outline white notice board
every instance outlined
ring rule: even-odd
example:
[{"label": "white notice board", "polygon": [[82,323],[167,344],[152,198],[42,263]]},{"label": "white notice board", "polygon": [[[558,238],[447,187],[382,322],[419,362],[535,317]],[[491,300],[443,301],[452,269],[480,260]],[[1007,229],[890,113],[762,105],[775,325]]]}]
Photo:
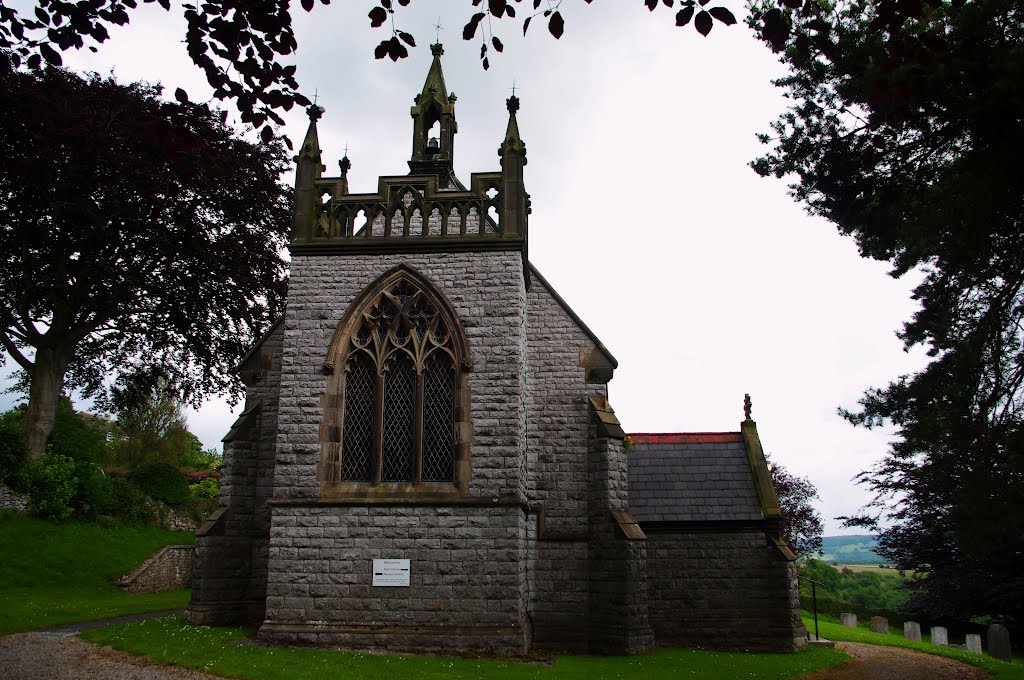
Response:
[{"label": "white notice board", "polygon": [[373,586],[410,586],[410,559],[372,559]]}]

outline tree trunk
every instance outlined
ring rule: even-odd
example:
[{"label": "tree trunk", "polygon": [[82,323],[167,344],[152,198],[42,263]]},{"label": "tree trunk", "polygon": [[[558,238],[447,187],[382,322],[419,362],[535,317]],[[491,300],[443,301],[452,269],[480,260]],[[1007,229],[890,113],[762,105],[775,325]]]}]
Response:
[{"label": "tree trunk", "polygon": [[32,459],[39,459],[45,451],[48,438],[54,425],[57,402],[62,392],[65,374],[69,361],[59,357],[57,351],[51,348],[37,348],[30,378],[29,399],[23,420],[29,455]]}]

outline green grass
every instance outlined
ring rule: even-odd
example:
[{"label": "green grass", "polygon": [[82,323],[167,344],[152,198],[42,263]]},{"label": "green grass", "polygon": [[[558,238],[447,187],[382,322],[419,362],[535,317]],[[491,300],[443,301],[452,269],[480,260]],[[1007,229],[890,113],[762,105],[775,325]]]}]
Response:
[{"label": "green grass", "polygon": [[[856,628],[845,627],[833,618],[819,614],[818,625],[821,637],[829,640],[859,642],[885,646],[902,647],[951,658],[982,669],[992,674],[992,677],[1001,680],[1024,680],[1024,662],[1018,657],[1011,663],[1000,661],[986,655],[981,655],[957,649],[934,645],[927,642],[917,642],[904,639],[902,632],[893,631],[888,634],[874,633],[866,626],[860,625]],[[813,635],[814,629],[814,622],[807,612],[802,612],[804,624]]]},{"label": "green grass", "polygon": [[503,660],[364,654],[342,651],[268,647],[236,643],[252,635],[250,629],[191,626],[175,616],[92,630],[82,634],[85,639],[136,655],[143,655],[159,661],[229,677],[265,680],[391,680],[408,677],[435,680],[523,678],[533,680],[564,679],[610,680],[616,678],[658,679],[663,678],[698,678],[706,680],[764,679],[778,680],[797,677],[844,662],[848,657],[836,649],[816,648],[793,654],[761,654],[713,652],[693,650],[660,650],[654,653],[630,657],[561,656],[552,665]]},{"label": "green grass", "polygon": [[182,590],[146,595],[130,595],[117,588],[114,581],[130,572],[164,545],[194,543],[194,536],[186,532],[175,532],[153,527],[116,526],[107,527],[81,522],[55,524],[12,513],[0,513],[0,592],[0,634],[122,615],[185,607],[190,591]]}]

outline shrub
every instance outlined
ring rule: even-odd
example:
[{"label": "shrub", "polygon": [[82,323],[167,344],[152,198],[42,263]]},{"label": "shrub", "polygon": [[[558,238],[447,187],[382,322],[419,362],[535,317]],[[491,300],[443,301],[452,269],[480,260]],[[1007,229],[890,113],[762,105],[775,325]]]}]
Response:
[{"label": "shrub", "polygon": [[127,479],[144,493],[154,499],[162,501],[170,505],[180,505],[190,498],[189,487],[185,476],[171,464],[164,462],[147,462],[137,467],[128,475]]},{"label": "shrub", "polygon": [[193,485],[198,484],[204,480],[211,478],[219,480],[220,476],[220,472],[216,471],[207,471],[203,470],[199,471],[190,470],[183,473],[186,477],[190,486]]},{"label": "shrub", "polygon": [[69,399],[62,396],[58,401],[55,416],[55,422],[48,441],[48,451],[74,459],[99,464],[103,463],[109,458],[109,450],[106,440],[106,432],[74,410]]},{"label": "shrub", "polygon": [[157,525],[161,523],[161,513],[158,504],[153,501],[137,487],[126,479],[119,477],[108,476],[103,478],[106,492],[104,504],[99,508],[99,512],[103,515],[121,520],[133,524],[144,524]]},{"label": "shrub", "polygon": [[80,483],[78,476],[78,466],[72,458],[58,454],[47,453],[39,462],[32,465],[28,510],[30,514],[43,519],[61,521],[70,517],[75,510],[74,503],[79,491]]},{"label": "shrub", "polygon": [[198,483],[190,485],[189,488],[191,497],[197,499],[217,499],[219,496],[219,482],[216,478],[208,477]]},{"label": "shrub", "polygon": [[27,462],[27,446],[21,424],[21,409],[13,409],[0,415],[0,482],[19,492],[25,492],[29,490],[30,484],[30,477]]}]

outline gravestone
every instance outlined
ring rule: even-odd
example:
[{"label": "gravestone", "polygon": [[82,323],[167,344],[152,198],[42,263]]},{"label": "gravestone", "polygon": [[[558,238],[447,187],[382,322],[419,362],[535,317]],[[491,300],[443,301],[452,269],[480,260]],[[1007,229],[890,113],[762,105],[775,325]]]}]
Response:
[{"label": "gravestone", "polygon": [[982,643],[980,634],[967,634],[965,637],[965,644],[967,651],[979,654],[982,654]]},{"label": "gravestone", "polygon": [[921,632],[920,625],[918,622],[908,621],[904,623],[904,635],[905,639],[915,641],[921,641]]},{"label": "gravestone", "polygon": [[1009,632],[1003,625],[995,624],[989,627],[987,633],[987,641],[988,653],[993,657],[1008,662],[1012,661],[1010,638]]},{"label": "gravestone", "polygon": [[933,626],[930,630],[931,644],[944,646],[948,645],[948,632],[945,627]]},{"label": "gravestone", "polygon": [[871,618],[870,625],[870,630],[875,633],[888,634],[889,630],[889,627],[887,618],[880,616],[875,616]]},{"label": "gravestone", "polygon": [[855,628],[857,627],[857,618],[856,614],[850,613],[841,613],[840,616],[841,624],[846,627]]}]

